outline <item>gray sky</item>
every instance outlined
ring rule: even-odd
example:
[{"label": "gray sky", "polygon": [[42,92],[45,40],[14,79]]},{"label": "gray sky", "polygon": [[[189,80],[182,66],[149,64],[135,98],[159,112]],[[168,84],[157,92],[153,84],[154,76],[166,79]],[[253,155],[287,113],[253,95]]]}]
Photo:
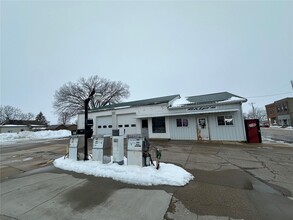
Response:
[{"label": "gray sky", "polygon": [[293,78],[293,1],[144,1],[5,1],[1,0],[1,105],[9,105],[19,108],[25,113],[30,112],[36,114],[42,111],[51,124],[58,122],[52,106],[55,91],[68,81],[76,82],[80,77],[87,77],[95,74],[114,81],[121,81],[129,85],[131,95],[127,101],[179,94],[184,97],[226,91],[248,98],[248,103],[244,105],[244,111],[249,111],[251,101],[260,107],[279,99],[293,96],[292,88],[290,82]]}]

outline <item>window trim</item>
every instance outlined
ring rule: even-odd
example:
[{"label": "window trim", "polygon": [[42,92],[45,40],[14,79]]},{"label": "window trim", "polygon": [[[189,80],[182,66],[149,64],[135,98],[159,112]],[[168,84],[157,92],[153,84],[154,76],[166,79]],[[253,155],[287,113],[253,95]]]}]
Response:
[{"label": "window trim", "polygon": [[[166,133],[166,118],[164,117],[153,117],[152,120],[152,133]],[[160,125],[161,124],[162,126],[160,127],[157,125]],[[158,126],[159,127],[155,127],[156,126]],[[155,121],[156,120],[158,121]]]},{"label": "window trim", "polygon": [[182,128],[190,126],[189,125],[189,123],[188,118],[176,118],[176,124],[177,128]]},{"label": "window trim", "polygon": [[[226,126],[232,126],[236,125],[234,123],[234,119],[233,115],[218,115],[217,117],[216,115],[216,120],[217,126],[221,126],[219,127]],[[219,118],[222,117],[223,117],[223,121],[222,123],[224,124],[219,124]],[[228,120],[231,120],[231,125],[230,122]]]}]

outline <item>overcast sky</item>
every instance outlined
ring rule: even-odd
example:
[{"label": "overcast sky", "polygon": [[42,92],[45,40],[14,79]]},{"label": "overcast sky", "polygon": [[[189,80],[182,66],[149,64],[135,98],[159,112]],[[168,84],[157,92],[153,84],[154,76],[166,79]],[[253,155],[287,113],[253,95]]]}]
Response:
[{"label": "overcast sky", "polygon": [[9,105],[19,108],[25,113],[31,112],[37,115],[41,110],[52,125],[58,121],[52,106],[55,91],[68,81],[75,82],[81,77],[96,75],[115,81],[121,81],[129,85],[131,94],[127,101],[179,94],[184,97],[226,91],[249,99],[244,106],[244,111],[248,111],[251,107],[249,103],[253,102],[255,106],[262,107],[276,100],[293,96],[292,88],[290,82],[293,78],[293,1],[160,1],[11,1],[1,1],[1,105]]}]

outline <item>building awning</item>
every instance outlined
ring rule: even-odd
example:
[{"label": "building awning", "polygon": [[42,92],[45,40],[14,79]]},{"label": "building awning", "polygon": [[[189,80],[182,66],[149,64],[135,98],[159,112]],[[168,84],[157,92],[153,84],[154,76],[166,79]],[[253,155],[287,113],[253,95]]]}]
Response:
[{"label": "building awning", "polygon": [[221,110],[217,110],[203,111],[188,112],[172,113],[166,113],[158,114],[150,115],[152,114],[145,115],[141,115],[134,117],[137,118],[146,118],[159,117],[174,116],[191,115],[208,114],[218,113],[235,112],[240,110],[238,109],[225,109]]}]

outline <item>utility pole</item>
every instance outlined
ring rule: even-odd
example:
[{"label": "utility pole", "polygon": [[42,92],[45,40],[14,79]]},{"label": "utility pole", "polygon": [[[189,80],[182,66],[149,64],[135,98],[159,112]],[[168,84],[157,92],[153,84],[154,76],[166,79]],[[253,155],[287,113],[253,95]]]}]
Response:
[{"label": "utility pole", "polygon": [[254,104],[256,103],[251,102],[250,105],[252,106],[253,118],[256,118]]},{"label": "utility pole", "polygon": [[293,80],[291,80],[291,81],[292,91],[293,89]]}]

